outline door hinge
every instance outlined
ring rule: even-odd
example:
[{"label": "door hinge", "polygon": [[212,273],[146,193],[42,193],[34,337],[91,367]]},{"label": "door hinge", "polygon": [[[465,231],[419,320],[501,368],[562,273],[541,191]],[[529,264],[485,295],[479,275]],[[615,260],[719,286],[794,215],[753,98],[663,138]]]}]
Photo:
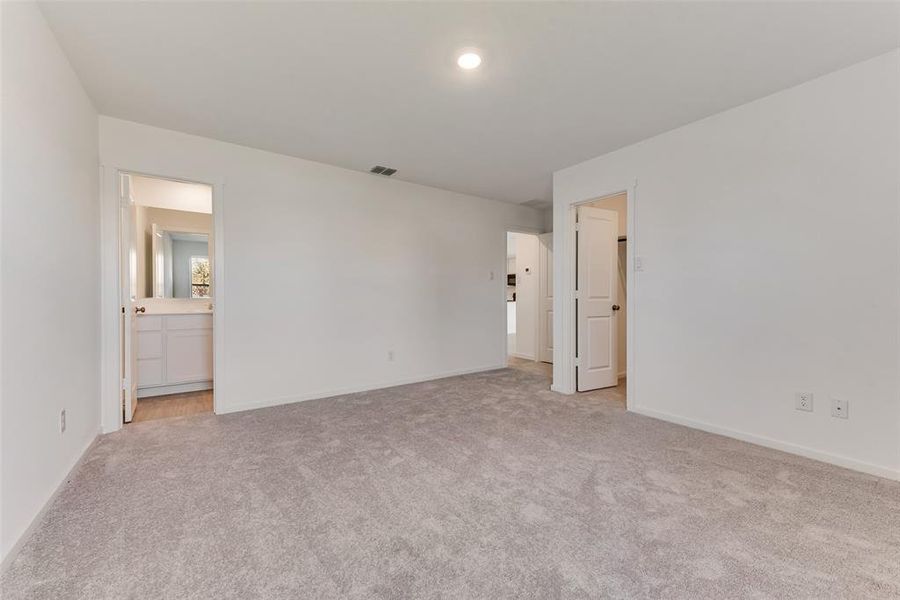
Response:
[{"label": "door hinge", "polygon": [[581,365],[581,361],[580,357],[576,357],[575,360],[575,365],[576,367],[580,367]]},{"label": "door hinge", "polygon": [[580,231],[580,223],[576,222],[575,225],[575,230],[576,232]]},{"label": "door hinge", "polygon": [[121,308],[121,313],[124,314],[125,314],[125,308],[123,305]]},{"label": "door hinge", "polygon": [[122,378],[121,383],[121,388],[124,392],[127,388],[127,383],[125,378]]}]

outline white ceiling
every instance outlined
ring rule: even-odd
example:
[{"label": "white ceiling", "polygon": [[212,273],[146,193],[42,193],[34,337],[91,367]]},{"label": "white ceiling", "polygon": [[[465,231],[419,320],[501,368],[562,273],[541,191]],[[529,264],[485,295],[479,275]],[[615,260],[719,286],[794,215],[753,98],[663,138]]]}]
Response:
[{"label": "white ceiling", "polygon": [[[395,178],[515,202],[551,199],[551,172],[884,52],[900,45],[900,3],[731,2],[597,3],[238,3],[76,2],[42,2],[42,9],[100,113],[360,170],[379,164],[398,168]],[[454,65],[458,48],[480,47],[485,61],[478,71],[464,73]]]}]

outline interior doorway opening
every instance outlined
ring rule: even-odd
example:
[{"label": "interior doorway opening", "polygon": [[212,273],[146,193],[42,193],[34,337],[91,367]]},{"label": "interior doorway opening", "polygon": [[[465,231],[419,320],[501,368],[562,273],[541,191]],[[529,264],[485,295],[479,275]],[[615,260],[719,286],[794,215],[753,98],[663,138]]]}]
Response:
[{"label": "interior doorway opening", "polygon": [[623,192],[584,203],[576,207],[575,247],[576,357],[576,390],[582,392],[600,389],[617,389],[625,400],[627,379],[628,333],[628,242],[627,234],[628,214],[627,192]]},{"label": "interior doorway opening", "polygon": [[552,379],[552,234],[536,234],[509,231],[507,235],[507,249],[506,262],[507,266],[505,299],[506,303],[507,363],[509,367],[540,374]]},{"label": "interior doorway opening", "polygon": [[213,372],[213,300],[215,296],[212,186],[124,172],[119,172],[119,184],[121,215],[121,267],[122,415],[124,423],[213,412],[214,377]]}]

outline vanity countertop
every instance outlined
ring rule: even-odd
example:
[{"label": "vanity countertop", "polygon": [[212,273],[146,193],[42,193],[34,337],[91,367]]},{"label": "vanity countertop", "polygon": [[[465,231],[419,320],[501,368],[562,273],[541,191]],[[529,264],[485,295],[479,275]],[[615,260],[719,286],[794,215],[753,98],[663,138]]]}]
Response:
[{"label": "vanity countertop", "polygon": [[212,314],[212,303],[208,301],[160,299],[148,299],[137,301],[136,306],[145,308],[143,312],[136,313],[141,316],[162,315],[179,315],[202,314]]},{"label": "vanity countertop", "polygon": [[213,311],[209,309],[189,309],[167,308],[153,308],[147,307],[145,312],[141,313],[138,313],[138,316],[149,316],[170,315],[174,315],[213,314]]}]

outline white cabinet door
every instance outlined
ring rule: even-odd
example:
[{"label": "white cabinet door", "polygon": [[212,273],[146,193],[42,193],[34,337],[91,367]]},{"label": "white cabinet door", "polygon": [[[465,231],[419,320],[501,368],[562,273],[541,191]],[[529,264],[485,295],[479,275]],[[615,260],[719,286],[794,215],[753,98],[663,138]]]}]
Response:
[{"label": "white cabinet door", "polygon": [[165,383],[163,368],[163,359],[161,358],[138,360],[138,375],[140,386],[139,393],[143,387],[161,385]]},{"label": "white cabinet door", "polygon": [[171,330],[167,329],[166,336],[165,368],[166,376],[166,383],[170,385],[190,382],[207,381],[212,379],[212,329],[177,329]]},{"label": "white cabinet door", "polygon": [[144,315],[137,318],[137,372],[142,396],[153,396],[184,391],[178,386],[211,382],[213,378],[212,340],[213,332],[212,314],[184,314],[180,315]]}]

